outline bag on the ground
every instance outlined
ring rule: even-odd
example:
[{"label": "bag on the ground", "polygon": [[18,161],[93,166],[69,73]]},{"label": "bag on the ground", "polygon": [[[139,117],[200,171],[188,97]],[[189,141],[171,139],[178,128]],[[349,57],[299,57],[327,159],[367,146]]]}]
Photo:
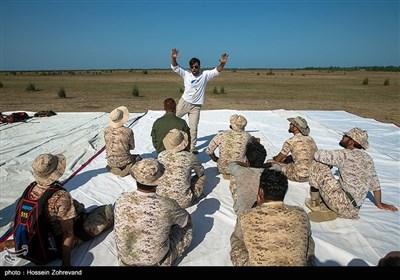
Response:
[{"label": "bag on the ground", "polygon": [[35,113],[34,116],[35,117],[48,117],[52,116],[57,115],[54,111],[50,110],[46,111],[40,111]]},{"label": "bag on the ground", "polygon": [[17,205],[14,223],[14,231],[15,251],[19,257],[29,260],[39,265],[45,264],[57,258],[61,257],[60,241],[51,233],[50,227],[44,209],[47,201],[55,192],[64,188],[59,184],[54,184],[46,190],[38,200],[29,199],[30,194],[36,183],[35,181],[26,188]]},{"label": "bag on the ground", "polygon": [[8,123],[21,122],[26,120],[30,118],[28,114],[25,112],[14,112],[16,113],[12,113],[9,115],[5,115],[1,113],[0,114],[0,122],[3,123]]}]

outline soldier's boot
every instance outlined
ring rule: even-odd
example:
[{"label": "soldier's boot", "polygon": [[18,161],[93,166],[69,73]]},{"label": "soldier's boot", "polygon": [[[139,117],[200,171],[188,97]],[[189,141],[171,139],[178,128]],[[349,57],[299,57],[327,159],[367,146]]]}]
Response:
[{"label": "soldier's boot", "polygon": [[133,163],[129,163],[131,164],[127,164],[121,171],[119,175],[120,177],[124,177],[128,175],[130,171],[130,169],[133,165]]},{"label": "soldier's boot", "polygon": [[319,191],[311,191],[311,198],[307,198],[305,202],[306,206],[313,212],[308,213],[308,216],[310,220],[314,222],[318,222],[331,221],[336,219],[337,218],[337,214],[333,211],[328,208],[324,202],[320,200],[320,196]]},{"label": "soldier's boot", "polygon": [[108,165],[107,164],[106,169],[113,174],[118,176],[119,174],[120,176],[121,171],[122,170],[116,167],[111,167]]}]

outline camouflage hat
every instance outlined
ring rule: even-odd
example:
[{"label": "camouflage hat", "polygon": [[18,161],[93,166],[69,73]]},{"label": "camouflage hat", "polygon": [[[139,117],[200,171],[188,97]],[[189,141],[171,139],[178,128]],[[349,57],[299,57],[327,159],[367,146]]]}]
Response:
[{"label": "camouflage hat", "polygon": [[129,113],[128,109],[124,106],[120,106],[112,111],[109,115],[109,126],[116,128],[123,126],[125,124],[129,117]]},{"label": "camouflage hat", "polygon": [[287,120],[299,129],[302,134],[306,136],[309,135],[310,131],[310,129],[308,125],[306,120],[303,118],[299,116],[298,116],[294,118],[288,118]]},{"label": "camouflage hat", "polygon": [[130,172],[130,173],[135,180],[140,183],[144,185],[151,186],[157,186],[158,184],[158,179],[163,175],[164,171],[164,167],[158,161],[158,160],[151,158],[146,158],[136,163],[131,167]]},{"label": "camouflage hat", "polygon": [[166,150],[170,151],[174,153],[184,150],[188,144],[188,136],[186,132],[176,129],[171,129],[165,137],[164,137],[163,141],[164,147],[165,145]]},{"label": "camouflage hat", "polygon": [[347,132],[344,132],[344,134],[355,141],[365,149],[367,149],[369,146],[368,139],[368,135],[366,131],[356,127]]},{"label": "camouflage hat", "polygon": [[245,117],[241,115],[240,115],[235,114],[230,117],[230,124],[232,129],[236,131],[243,131],[246,125],[247,125],[247,121]]},{"label": "camouflage hat", "polygon": [[66,166],[66,160],[64,155],[60,154],[55,155],[49,154],[40,154],[34,161],[32,166],[33,168],[33,173],[35,180],[39,185],[43,186],[47,186],[51,184],[56,181],[64,174]]}]

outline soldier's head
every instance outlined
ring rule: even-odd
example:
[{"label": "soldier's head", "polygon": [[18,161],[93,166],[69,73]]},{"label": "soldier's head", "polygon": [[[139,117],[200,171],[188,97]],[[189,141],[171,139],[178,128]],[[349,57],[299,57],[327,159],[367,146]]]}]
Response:
[{"label": "soldier's head", "polygon": [[257,200],[258,205],[266,201],[283,201],[288,189],[288,181],[286,176],[282,173],[278,171],[273,170],[265,169],[260,177],[260,183]]},{"label": "soldier's head", "polygon": [[287,120],[290,122],[288,132],[295,134],[299,132],[305,136],[309,135],[310,131],[310,129],[308,125],[306,120],[300,116],[298,116],[294,118],[288,118]]},{"label": "soldier's head", "polygon": [[266,150],[262,144],[256,141],[252,141],[247,144],[246,149],[246,157],[250,165],[250,167],[253,167],[257,168],[262,166],[266,158],[267,154]]},{"label": "soldier's head", "polygon": [[164,110],[167,112],[176,112],[176,103],[174,99],[172,98],[168,98],[164,100]]},{"label": "soldier's head", "polygon": [[156,186],[159,184],[159,180],[164,173],[164,168],[162,164],[158,160],[151,158],[146,158],[136,163],[131,167],[130,172],[131,176],[136,180],[138,190],[144,190],[151,191],[151,190],[155,191]]}]

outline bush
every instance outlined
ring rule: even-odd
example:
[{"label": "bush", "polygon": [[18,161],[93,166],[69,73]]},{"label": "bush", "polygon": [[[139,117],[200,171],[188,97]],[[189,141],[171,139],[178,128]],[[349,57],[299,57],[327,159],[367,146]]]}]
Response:
[{"label": "bush", "polygon": [[62,87],[61,86],[58,92],[58,97],[61,98],[66,98],[66,93],[64,88]]},{"label": "bush", "polygon": [[225,94],[225,91],[223,85],[220,89],[220,93],[222,94]]},{"label": "bush", "polygon": [[4,83],[0,82],[0,88],[3,88],[3,84]]},{"label": "bush", "polygon": [[135,85],[133,89],[132,94],[134,97],[139,97],[139,90],[137,86]]},{"label": "bush", "polygon": [[362,85],[368,85],[369,81],[368,77],[367,77],[363,80]]},{"label": "bush", "polygon": [[386,80],[385,78],[384,85],[387,86],[390,84],[390,81],[388,77]]},{"label": "bush", "polygon": [[147,70],[143,70],[142,73],[144,74],[148,74],[148,71]]},{"label": "bush", "polygon": [[29,83],[26,88],[26,91],[36,91],[35,85],[33,83]]},{"label": "bush", "polygon": [[217,91],[217,87],[214,87],[213,92],[213,94],[219,94],[218,89]]}]

